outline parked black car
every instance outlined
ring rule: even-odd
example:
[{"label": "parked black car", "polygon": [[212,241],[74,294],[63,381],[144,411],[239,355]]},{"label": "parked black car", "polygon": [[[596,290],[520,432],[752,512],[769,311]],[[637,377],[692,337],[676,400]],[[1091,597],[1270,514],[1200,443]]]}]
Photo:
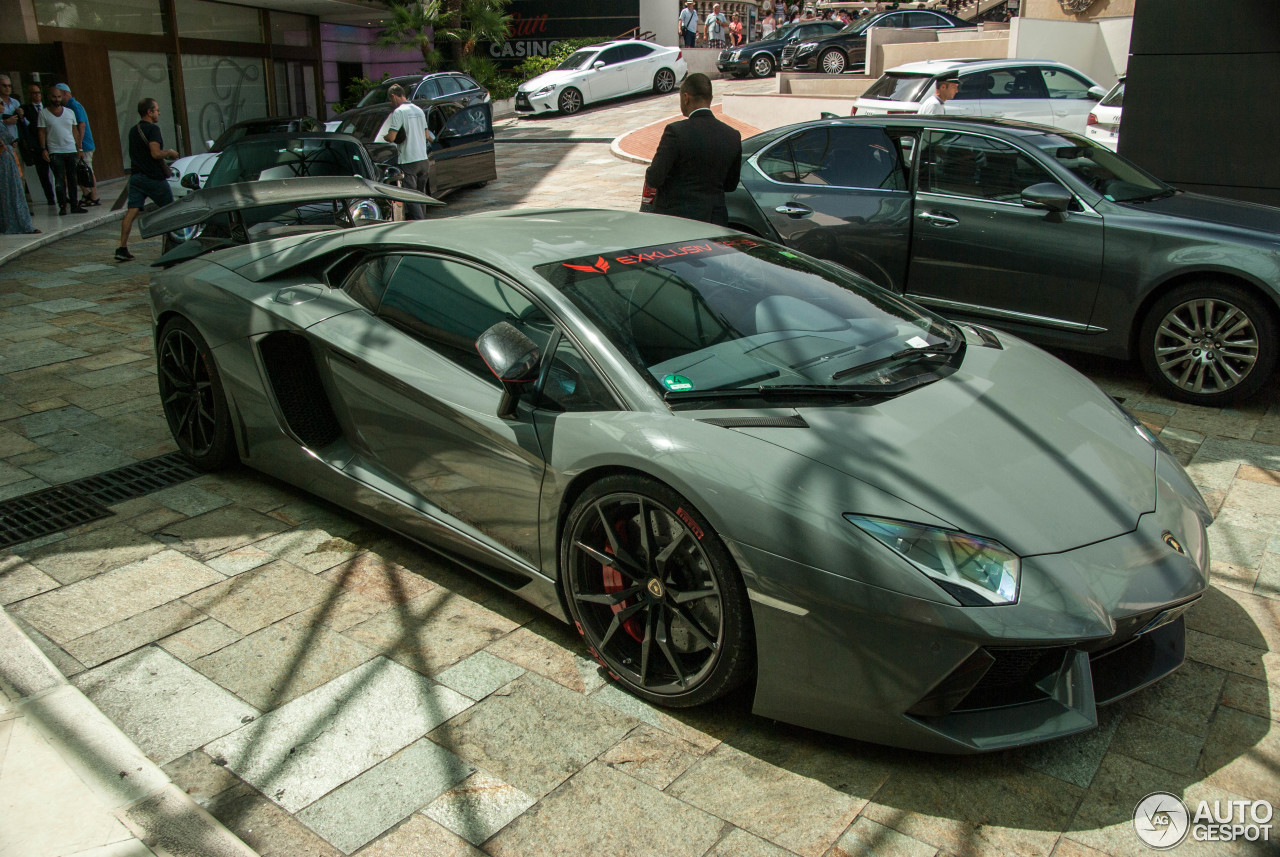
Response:
[{"label": "parked black car", "polygon": [[386,104],[389,100],[388,91],[392,85],[399,84],[405,89],[407,98],[419,103],[425,110],[429,103],[458,102],[464,105],[488,101],[491,97],[486,89],[470,77],[460,72],[447,71],[390,78],[380,83],[365,94],[357,104],[355,109]]},{"label": "parked black car", "polygon": [[[485,101],[464,106],[452,101],[424,107],[429,128],[437,139],[428,149],[430,192],[432,196],[440,197],[466,186],[484,184],[497,178],[492,120],[492,103]],[[385,139],[388,123],[393,107],[390,103],[349,111],[338,127],[338,132],[352,135],[367,147],[376,164],[398,164],[398,149]]]},{"label": "parked black car", "polygon": [[1166,396],[1217,407],[1255,393],[1270,379],[1277,364],[1277,319],[1280,315],[1279,209],[1179,191],[1087,138],[1044,126],[974,118],[882,116],[819,121],[775,129],[744,141],[740,187],[728,199],[733,226],[839,263],[948,316],[993,324],[1043,344],[1126,359],[1138,357],[1157,389]]},{"label": "parked black car", "polygon": [[752,76],[761,78],[771,76],[779,66],[784,48],[790,45],[838,32],[842,28],[839,23],[828,21],[814,21],[781,27],[765,39],[720,51],[717,62],[717,68],[721,73],[737,77]]},{"label": "parked black car", "polygon": [[883,12],[859,19],[835,34],[801,42],[783,49],[781,67],[786,70],[840,74],[853,67],[866,65],[866,32],[872,27],[937,29],[974,28],[976,24],[945,12],[929,10],[899,10]]}]

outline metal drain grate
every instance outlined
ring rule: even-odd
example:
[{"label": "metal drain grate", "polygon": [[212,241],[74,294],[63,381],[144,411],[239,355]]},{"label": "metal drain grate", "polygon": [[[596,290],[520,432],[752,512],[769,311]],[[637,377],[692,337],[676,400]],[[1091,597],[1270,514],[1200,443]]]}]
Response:
[{"label": "metal drain grate", "polygon": [[0,503],[0,549],[114,515],[106,506],[138,497],[191,480],[200,475],[180,453],[175,452],[66,484],[20,496]]},{"label": "metal drain grate", "polygon": [[109,509],[65,486],[58,486],[7,500],[0,504],[0,547],[7,547],[113,515]]},{"label": "metal drain grate", "polygon": [[181,453],[174,452],[83,479],[69,484],[77,491],[95,500],[108,505],[125,501],[196,478],[200,473],[192,467]]}]

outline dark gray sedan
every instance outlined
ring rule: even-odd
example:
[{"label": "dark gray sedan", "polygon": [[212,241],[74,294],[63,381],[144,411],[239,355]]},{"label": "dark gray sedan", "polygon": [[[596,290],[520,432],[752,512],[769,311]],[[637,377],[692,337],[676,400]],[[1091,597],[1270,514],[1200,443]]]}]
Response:
[{"label": "dark gray sedan", "polygon": [[1090,140],[1047,127],[990,120],[898,117],[825,120],[771,130],[743,142],[742,185],[729,198],[732,225],[842,264],[951,317],[986,321],[1043,344],[1126,359],[1139,358],[1160,393],[1192,403],[1217,407],[1256,393],[1276,369],[1277,314],[1280,310],[1280,209],[1179,191]]}]

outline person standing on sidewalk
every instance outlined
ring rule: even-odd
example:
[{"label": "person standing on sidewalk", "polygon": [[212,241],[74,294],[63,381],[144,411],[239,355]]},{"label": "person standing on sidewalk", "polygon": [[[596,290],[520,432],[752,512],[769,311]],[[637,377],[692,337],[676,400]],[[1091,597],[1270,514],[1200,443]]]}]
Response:
[{"label": "person standing on sidewalk", "polygon": [[141,120],[129,130],[129,148],[131,167],[128,188],[127,210],[122,223],[120,244],[113,257],[118,261],[129,261],[135,258],[126,247],[133,222],[141,212],[147,200],[151,199],[158,207],[172,203],[172,195],[167,179],[169,171],[165,159],[178,159],[178,151],[163,148],[163,139],[157,123],[161,111],[155,98],[144,98],[136,105]]},{"label": "person standing on sidewalk", "polygon": [[15,145],[6,141],[5,137],[0,134],[0,234],[35,234],[41,231],[33,226],[20,175]]},{"label": "person standing on sidewalk", "polygon": [[720,4],[716,3],[706,19],[706,33],[709,48],[723,48],[725,44],[724,40],[728,22],[724,14],[721,10]]},{"label": "person standing on sidewalk", "polygon": [[685,0],[685,4],[679,15],[680,34],[685,48],[693,48],[696,42],[699,18],[695,5],[695,0]]},{"label": "person standing on sidewalk", "polygon": [[[95,145],[86,109],[74,97],[67,83],[59,83],[54,86],[63,92],[63,103],[74,111],[81,135],[81,147],[80,160],[86,164],[92,173]],[[97,196],[96,177],[91,185],[80,183],[82,205],[87,206],[101,205]]]},{"label": "person standing on sidewalk", "polygon": [[67,215],[69,202],[71,213],[88,213],[78,202],[75,169],[81,147],[81,141],[74,111],[63,106],[62,99],[65,93],[55,87],[50,94],[50,104],[39,116],[39,132],[42,157],[50,164],[54,176],[60,215]]},{"label": "person standing on sidewalk", "polygon": [[741,157],[741,134],[720,120],[711,111],[712,87],[709,77],[702,73],[692,73],[682,82],[679,95],[682,114],[688,118],[666,126],[653,159],[645,174],[645,185],[655,190],[652,209],[656,213],[684,217],[724,226],[729,225],[725,195],[738,186]]},{"label": "person standing on sidewalk", "polygon": [[45,107],[42,90],[38,83],[33,83],[28,86],[28,102],[22,105],[26,124],[19,137],[19,150],[26,165],[33,167],[48,205],[52,206],[56,204],[50,172],[50,165],[43,159],[40,142],[38,120]]},{"label": "person standing on sidewalk", "polygon": [[[395,84],[388,89],[389,100],[396,106],[391,115],[385,140],[397,144],[399,165],[411,187],[425,194],[429,193],[429,165],[427,145],[436,139],[427,127],[426,115],[422,109],[408,99],[402,86]],[[412,220],[420,220],[425,218],[424,206],[417,203],[411,203],[406,206],[406,218]]]}]

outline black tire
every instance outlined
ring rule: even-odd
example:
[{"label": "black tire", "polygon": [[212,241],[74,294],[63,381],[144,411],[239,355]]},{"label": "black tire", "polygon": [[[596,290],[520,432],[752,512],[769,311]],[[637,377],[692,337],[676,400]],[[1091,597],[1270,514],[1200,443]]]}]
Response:
[{"label": "black tire", "polygon": [[569,512],[560,546],[561,580],[569,611],[590,652],[626,689],[644,700],[669,707],[692,707],[728,694],[750,676],[755,663],[754,640],[745,586],[729,554],[704,517],[677,493],[665,485],[645,477],[622,475],[603,478],[585,491]]},{"label": "black tire", "polygon": [[665,94],[675,90],[676,80],[674,71],[668,68],[661,68],[655,75],[653,83],[653,89],[655,93]]},{"label": "black tire", "polygon": [[751,76],[758,78],[765,78],[774,74],[775,64],[773,57],[769,54],[763,53],[752,58],[750,62]]},{"label": "black tire", "polygon": [[558,99],[558,106],[561,113],[565,115],[571,115],[580,111],[583,105],[583,99],[580,91],[573,87],[569,87],[562,91]]},{"label": "black tire", "polygon": [[176,318],[164,324],[157,341],[158,377],[161,401],[171,432],[180,449],[198,470],[212,471],[224,468],[238,460],[228,408],[219,374],[207,344],[197,329],[186,319]]},{"label": "black tire", "polygon": [[1160,297],[1149,309],[1139,334],[1138,351],[1144,369],[1158,391],[1167,397],[1209,407],[1218,407],[1253,396],[1271,377],[1277,365],[1276,323],[1271,310],[1261,299],[1242,287],[1211,281],[1183,284]]},{"label": "black tire", "polygon": [[830,49],[822,54],[819,58],[818,67],[823,73],[832,74],[842,74],[846,69],[848,64],[845,54],[839,49]]}]

